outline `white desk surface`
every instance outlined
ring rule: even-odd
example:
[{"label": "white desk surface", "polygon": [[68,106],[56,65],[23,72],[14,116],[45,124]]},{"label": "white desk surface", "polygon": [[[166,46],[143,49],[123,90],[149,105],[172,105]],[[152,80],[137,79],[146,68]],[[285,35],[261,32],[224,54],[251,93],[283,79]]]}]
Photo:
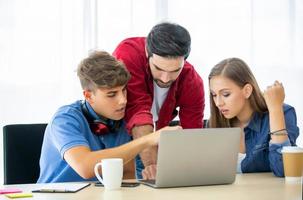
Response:
[{"label": "white desk surface", "polygon": [[[143,185],[132,188],[122,188],[121,190],[111,191],[105,191],[103,187],[95,187],[93,183],[88,187],[76,193],[33,193],[33,198],[23,198],[29,200],[33,199],[54,200],[75,200],[79,199],[96,200],[123,200],[167,200],[171,199],[176,200],[190,200],[194,199],[219,200],[231,199],[236,200],[287,200],[302,200],[301,193],[301,184],[286,184],[284,178],[280,178],[274,177],[274,175],[270,173],[254,173],[252,174],[238,174],[235,183],[228,185],[202,186],[194,187],[169,188],[163,189],[156,189]],[[24,184],[22,185],[2,185],[1,188],[17,188],[21,189],[25,192],[30,192],[39,186],[39,184]],[[2,195],[0,195],[0,199],[10,199]]]}]

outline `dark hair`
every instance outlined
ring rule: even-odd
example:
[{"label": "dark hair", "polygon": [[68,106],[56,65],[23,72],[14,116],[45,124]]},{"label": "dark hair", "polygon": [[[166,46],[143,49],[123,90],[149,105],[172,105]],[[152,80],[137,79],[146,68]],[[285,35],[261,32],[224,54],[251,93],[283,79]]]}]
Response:
[{"label": "dark hair", "polygon": [[[246,84],[250,84],[253,88],[252,93],[249,98],[250,105],[254,111],[261,114],[267,111],[267,107],[264,98],[255,78],[253,74],[248,66],[245,62],[238,58],[229,58],[222,61],[213,67],[208,77],[209,82],[214,76],[223,76],[231,80],[240,87],[243,88]],[[210,127],[231,127],[233,119],[227,119],[221,114],[216,106],[211,94],[209,92],[210,102],[210,113],[211,111],[209,123]]]},{"label": "dark hair", "polygon": [[102,87],[109,88],[120,86],[127,84],[128,80],[130,79],[130,75],[123,63],[117,60],[110,54],[104,51],[95,51],[89,55],[89,57],[84,59],[79,65],[77,70],[77,74],[80,80],[81,85],[83,89],[87,89],[93,91],[98,88]]},{"label": "dark hair", "polygon": [[150,32],[147,37],[146,47],[147,49],[148,57],[152,57],[152,53],[163,57],[176,58],[174,57],[184,56],[185,60],[189,56],[191,45],[191,40],[189,32],[183,27],[177,24],[165,22],[166,23],[161,23],[154,26]]}]

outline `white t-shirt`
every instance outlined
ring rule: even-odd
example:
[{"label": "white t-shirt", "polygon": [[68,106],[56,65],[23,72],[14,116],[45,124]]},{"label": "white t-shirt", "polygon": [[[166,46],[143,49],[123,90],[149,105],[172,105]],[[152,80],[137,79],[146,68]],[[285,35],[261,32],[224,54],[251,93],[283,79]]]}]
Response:
[{"label": "white t-shirt", "polygon": [[165,99],[166,99],[169,89],[170,88],[162,88],[157,85],[155,81],[153,82],[154,88],[154,95],[153,102],[151,110],[151,112],[153,116],[153,122],[157,122],[158,120],[158,115],[161,108]]}]

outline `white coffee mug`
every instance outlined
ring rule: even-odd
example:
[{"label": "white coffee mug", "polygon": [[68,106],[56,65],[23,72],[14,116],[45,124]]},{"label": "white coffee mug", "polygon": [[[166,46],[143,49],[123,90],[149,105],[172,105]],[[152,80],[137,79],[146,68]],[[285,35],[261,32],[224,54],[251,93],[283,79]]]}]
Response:
[{"label": "white coffee mug", "polygon": [[[104,185],[105,189],[112,190],[120,189],[121,187],[122,180],[123,174],[123,159],[119,158],[111,158],[109,159],[102,159],[101,162],[96,164],[94,168],[94,171],[97,178],[100,182]],[[100,165],[102,168],[102,179],[99,173],[99,169]]]}]

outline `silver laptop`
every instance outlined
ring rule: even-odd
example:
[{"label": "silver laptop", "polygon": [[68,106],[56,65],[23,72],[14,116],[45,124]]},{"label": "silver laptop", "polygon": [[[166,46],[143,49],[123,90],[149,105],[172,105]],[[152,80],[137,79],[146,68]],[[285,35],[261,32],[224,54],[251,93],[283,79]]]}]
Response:
[{"label": "silver laptop", "polygon": [[229,184],[235,181],[240,138],[240,128],[212,128],[208,129],[187,129],[171,131],[163,131],[160,136],[158,152],[157,169],[156,180],[140,180],[141,183],[157,188],[168,187],[196,186],[203,185]]}]

